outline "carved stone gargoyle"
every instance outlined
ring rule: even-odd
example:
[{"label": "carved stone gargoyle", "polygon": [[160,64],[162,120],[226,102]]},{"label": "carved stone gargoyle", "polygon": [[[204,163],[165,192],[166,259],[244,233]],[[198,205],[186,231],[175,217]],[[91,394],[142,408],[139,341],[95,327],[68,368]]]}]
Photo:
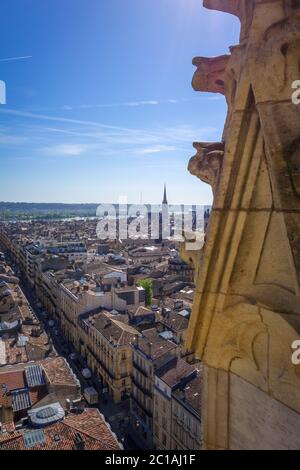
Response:
[{"label": "carved stone gargoyle", "polygon": [[188,168],[191,174],[197,177],[202,181],[211,185],[214,194],[215,194],[218,184],[223,161],[225,144],[222,142],[217,142],[215,143],[194,143],[193,146],[197,150],[197,154],[190,160]]},{"label": "carved stone gargoyle", "polygon": [[227,64],[230,57],[229,55],[225,55],[214,58],[197,57],[193,59],[193,65],[197,67],[196,71],[193,78],[192,85],[195,91],[218,93],[225,94],[224,81],[225,83],[225,73]]}]

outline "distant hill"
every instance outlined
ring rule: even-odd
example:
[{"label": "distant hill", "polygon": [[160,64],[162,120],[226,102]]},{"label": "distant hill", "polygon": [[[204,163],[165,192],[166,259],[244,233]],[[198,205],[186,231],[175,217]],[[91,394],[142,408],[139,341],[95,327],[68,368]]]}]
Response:
[{"label": "distant hill", "polygon": [[74,204],[52,203],[33,203],[15,202],[17,203],[9,202],[0,202],[0,219],[5,220],[9,219],[34,218],[57,218],[80,217],[89,217],[96,216],[96,210],[99,204]]},{"label": "distant hill", "polygon": [[[99,204],[75,204],[53,203],[36,203],[14,202],[0,202],[0,220],[4,221],[11,220],[20,220],[33,219],[37,220],[54,219],[59,219],[79,217],[96,217],[96,212]],[[115,207],[117,215],[119,212],[119,208],[118,204],[113,204]],[[197,206],[197,207],[204,207],[204,209],[211,209],[211,206]],[[129,204],[126,209],[133,206],[136,204]],[[151,205],[146,205],[149,211],[151,210]],[[184,206],[182,205],[180,210],[184,211]],[[197,205],[193,205],[193,209],[195,211]],[[139,206],[137,204],[137,210],[139,210]]]}]

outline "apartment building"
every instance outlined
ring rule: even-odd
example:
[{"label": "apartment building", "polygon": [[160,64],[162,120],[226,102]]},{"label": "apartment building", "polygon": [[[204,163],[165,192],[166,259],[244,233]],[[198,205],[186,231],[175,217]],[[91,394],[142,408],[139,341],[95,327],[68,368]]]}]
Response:
[{"label": "apartment building", "polygon": [[150,264],[154,262],[156,263],[170,258],[170,251],[168,247],[162,246],[149,246],[144,246],[132,249],[129,253],[129,256],[132,260],[134,264]]},{"label": "apartment building", "polygon": [[67,255],[70,261],[86,261],[87,257],[87,249],[85,243],[81,242],[82,241],[76,242],[75,241],[69,242],[61,242],[53,241],[55,242],[47,241],[41,241],[41,246],[47,253],[55,255]]},{"label": "apartment building", "polygon": [[188,282],[193,282],[194,278],[194,271],[193,267],[189,264],[185,263],[180,257],[181,256],[177,256],[172,258],[168,261],[168,272],[171,274],[175,274],[179,276],[181,281]]},{"label": "apartment building", "polygon": [[196,375],[195,367],[191,365],[179,358],[175,357],[160,368],[155,371],[153,394],[153,407],[154,411],[153,420],[154,423],[153,428],[154,444],[157,449],[162,450],[168,450],[173,449],[173,443],[172,398],[174,391],[180,387],[184,389],[185,385]]},{"label": "apartment building", "polygon": [[40,246],[34,243],[24,247],[25,259],[25,271],[27,279],[32,289],[35,285],[36,271],[36,260],[42,255],[43,251]]},{"label": "apartment building", "polygon": [[172,393],[172,401],[171,406],[172,417],[171,419],[172,427],[171,436],[172,434],[171,447],[172,450],[200,450],[202,446],[201,423],[201,395],[203,370],[201,366],[196,370],[196,374],[185,384],[180,384]]},{"label": "apartment building", "polygon": [[131,407],[131,421],[132,429],[144,443],[145,448],[153,448],[153,395],[155,371],[165,364],[172,358],[179,354],[178,346],[172,342],[161,338],[155,328],[151,328],[142,332],[141,336],[136,336],[132,344],[133,354],[133,367],[132,384]]},{"label": "apartment building", "polygon": [[164,308],[161,315],[158,328],[161,332],[161,336],[165,337],[173,341],[180,346],[180,351],[181,357],[185,358],[189,362],[193,361],[194,356],[192,352],[185,345],[186,337],[188,328],[189,320],[189,316],[188,312],[182,311],[176,312],[169,309]]},{"label": "apartment building", "polygon": [[70,266],[67,256],[61,256],[44,254],[42,258],[35,260],[35,292],[40,302],[49,315],[60,322],[60,283],[65,277],[67,272],[69,276],[73,274],[73,270],[66,271],[69,264]]},{"label": "apartment building", "polygon": [[119,402],[124,399],[129,398],[132,387],[132,352],[131,343],[140,333],[132,327],[127,324],[127,316],[123,315],[114,315],[103,311],[98,314],[80,318],[79,325],[84,332],[81,336],[81,340],[86,343],[81,346],[81,351],[85,353],[87,360],[88,367],[98,376],[102,385],[104,392],[108,394],[115,403]]},{"label": "apartment building", "polygon": [[86,276],[77,281],[67,279],[60,284],[60,297],[61,325],[65,335],[75,346],[78,350],[79,346],[77,331],[77,320],[80,315],[98,308],[109,309],[115,309],[122,312],[127,312],[129,308],[137,307],[145,305],[145,292],[142,287],[134,286],[123,286],[119,285],[115,287],[108,284],[104,285],[100,285],[93,280],[90,276]]}]

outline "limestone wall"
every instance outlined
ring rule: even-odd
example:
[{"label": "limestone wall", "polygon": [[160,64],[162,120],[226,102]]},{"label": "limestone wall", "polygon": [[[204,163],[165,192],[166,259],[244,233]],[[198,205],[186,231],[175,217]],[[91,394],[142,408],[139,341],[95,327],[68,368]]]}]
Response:
[{"label": "limestone wall", "polygon": [[[300,106],[292,102],[292,83],[300,78],[300,2],[292,0],[204,0],[204,6],[236,15],[241,21],[240,43],[230,48],[228,55],[212,58],[199,57],[193,60],[196,70],[193,81],[194,90],[224,94],[228,105],[228,112],[222,141],[215,143],[200,142],[193,144],[197,152],[188,165],[190,172],[213,187],[214,201],[205,247],[192,257],[197,273],[197,289],[186,343],[206,365],[206,374],[203,411],[203,434],[205,447],[215,449],[264,447],[273,448],[299,447],[300,379],[300,366],[292,365],[292,342],[300,337]],[[192,256],[187,252],[183,252],[186,261]],[[243,413],[239,422],[238,413],[242,406]]]},{"label": "limestone wall", "polygon": [[274,449],[282,450],[291,449],[295,450],[300,449],[300,415],[272,397],[235,375],[230,373],[229,434],[230,438],[229,443],[230,448],[236,450],[250,450],[254,449],[263,450],[270,450]]}]

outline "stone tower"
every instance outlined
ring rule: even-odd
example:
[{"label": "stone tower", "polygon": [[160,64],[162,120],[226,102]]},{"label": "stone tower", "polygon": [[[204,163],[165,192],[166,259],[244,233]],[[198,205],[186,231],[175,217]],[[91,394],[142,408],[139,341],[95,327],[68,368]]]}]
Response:
[{"label": "stone tower", "polygon": [[229,107],[222,142],[212,143],[194,143],[197,153],[190,161],[189,168],[190,172],[211,185],[214,193],[214,202],[205,247],[198,254],[198,273],[196,293],[186,346],[194,350],[205,366],[202,412],[204,449],[300,449],[300,367],[292,363],[292,344],[300,336],[300,106],[292,103],[293,82],[300,79],[300,0],[204,0],[204,7],[236,15],[241,21],[240,43],[230,48],[230,54],[212,58],[199,57],[194,59],[196,70],[193,81],[194,90],[224,94]]},{"label": "stone tower", "polygon": [[164,186],[164,193],[163,198],[162,205],[168,205],[167,197],[167,193],[166,184]]}]

